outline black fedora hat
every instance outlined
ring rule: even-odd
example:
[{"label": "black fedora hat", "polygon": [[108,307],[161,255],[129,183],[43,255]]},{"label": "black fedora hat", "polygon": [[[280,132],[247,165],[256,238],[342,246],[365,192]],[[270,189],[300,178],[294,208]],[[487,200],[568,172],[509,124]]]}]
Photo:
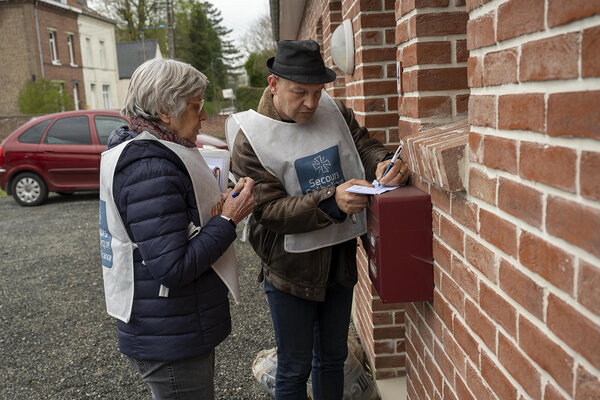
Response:
[{"label": "black fedora hat", "polygon": [[286,40],[282,40],[278,42],[278,49],[276,55],[267,61],[267,69],[274,75],[299,83],[317,84],[333,82],[336,78],[336,73],[331,69],[326,67],[322,58],[319,45],[313,40],[296,41]]}]

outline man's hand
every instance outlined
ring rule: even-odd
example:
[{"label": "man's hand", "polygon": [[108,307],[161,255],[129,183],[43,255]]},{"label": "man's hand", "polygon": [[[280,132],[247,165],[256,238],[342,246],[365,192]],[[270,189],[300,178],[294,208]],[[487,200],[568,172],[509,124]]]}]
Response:
[{"label": "man's hand", "polygon": [[355,214],[359,213],[367,206],[369,198],[368,195],[347,192],[346,189],[354,185],[358,185],[372,187],[373,185],[365,180],[356,179],[352,179],[336,187],[335,199],[340,210],[347,214]]},{"label": "man's hand", "polygon": [[394,164],[388,172],[382,177],[387,167],[391,160],[382,161],[377,165],[376,174],[377,181],[383,186],[399,186],[406,183],[410,175],[410,171],[407,164],[399,158]]},{"label": "man's hand", "polygon": [[[236,225],[252,212],[254,207],[254,180],[248,177],[244,177],[239,180],[233,189],[229,189],[224,193],[222,195],[222,199],[224,200],[222,214],[224,216],[232,219]],[[231,197],[235,193],[240,193],[235,197]]]}]

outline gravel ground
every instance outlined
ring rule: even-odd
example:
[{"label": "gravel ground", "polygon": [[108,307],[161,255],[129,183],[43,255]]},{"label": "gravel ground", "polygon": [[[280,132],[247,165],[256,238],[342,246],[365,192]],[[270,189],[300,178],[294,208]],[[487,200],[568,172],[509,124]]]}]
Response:
[{"label": "gravel ground", "polygon": [[[52,193],[47,202],[40,207],[21,207],[10,197],[0,197],[0,355],[0,399],[150,399],[150,391],[129,366],[127,359],[118,350],[115,321],[105,311],[98,239],[98,194],[77,194],[65,198]],[[217,399],[270,399],[252,376],[251,366],[259,350],[275,347],[268,305],[260,284],[256,283],[258,260],[248,243],[236,242],[243,304],[237,307],[232,303],[233,334],[217,348],[216,383]]]}]

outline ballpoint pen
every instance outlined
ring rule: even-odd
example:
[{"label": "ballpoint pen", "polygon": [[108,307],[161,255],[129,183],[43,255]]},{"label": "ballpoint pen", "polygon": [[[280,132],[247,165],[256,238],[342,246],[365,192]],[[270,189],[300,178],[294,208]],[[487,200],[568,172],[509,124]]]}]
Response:
[{"label": "ballpoint pen", "polygon": [[[238,191],[232,194],[232,198],[234,198],[238,196],[243,189],[243,186],[242,189],[241,189]],[[255,185],[259,184],[263,182],[263,179],[260,179],[256,181],[255,180],[254,185]]]},{"label": "ballpoint pen", "polygon": [[388,172],[393,166],[398,158],[399,158],[401,152],[403,148],[403,144],[402,142],[396,150],[392,158],[385,171],[380,179],[381,180]]}]

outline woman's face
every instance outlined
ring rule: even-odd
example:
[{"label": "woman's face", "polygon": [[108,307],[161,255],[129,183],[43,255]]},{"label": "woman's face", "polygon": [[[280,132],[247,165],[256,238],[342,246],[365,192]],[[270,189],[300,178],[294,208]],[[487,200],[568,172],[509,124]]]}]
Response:
[{"label": "woman's face", "polygon": [[207,120],[207,116],[203,107],[204,101],[201,95],[200,95],[187,100],[187,106],[185,110],[179,118],[174,118],[170,116],[166,116],[160,115],[164,125],[172,131],[176,135],[194,143],[196,142],[196,138],[201,126],[202,121]]}]

